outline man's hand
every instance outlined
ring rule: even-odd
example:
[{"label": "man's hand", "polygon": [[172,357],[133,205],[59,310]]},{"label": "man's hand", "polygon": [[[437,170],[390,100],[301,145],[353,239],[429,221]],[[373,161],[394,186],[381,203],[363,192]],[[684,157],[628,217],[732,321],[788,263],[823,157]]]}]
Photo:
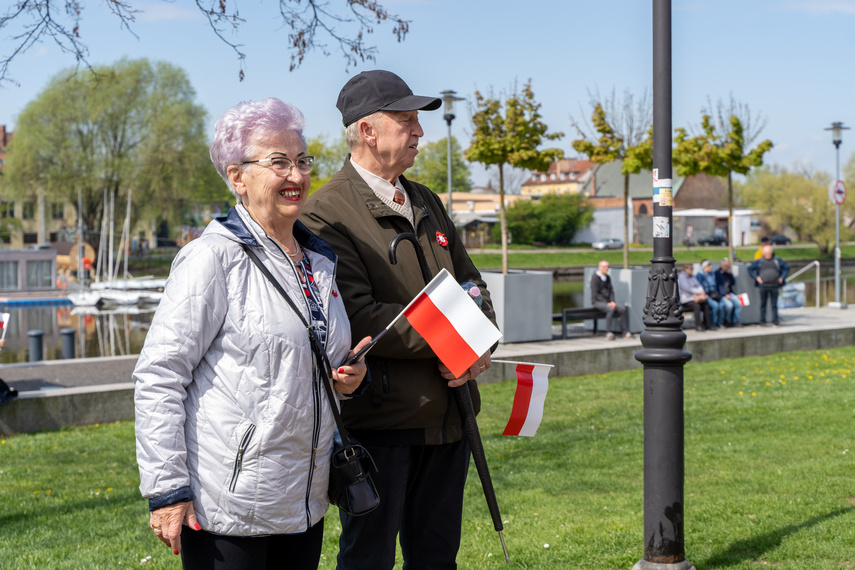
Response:
[{"label": "man's hand", "polygon": [[439,365],[439,370],[443,378],[449,381],[448,384],[449,387],[458,387],[475,378],[486,370],[490,368],[491,364],[491,356],[489,351],[476,361],[460,378],[455,378],[453,374],[440,360]]},{"label": "man's hand", "polygon": [[610,307],[610,308],[615,309],[616,305],[616,303],[617,302],[613,301],[606,304]]}]

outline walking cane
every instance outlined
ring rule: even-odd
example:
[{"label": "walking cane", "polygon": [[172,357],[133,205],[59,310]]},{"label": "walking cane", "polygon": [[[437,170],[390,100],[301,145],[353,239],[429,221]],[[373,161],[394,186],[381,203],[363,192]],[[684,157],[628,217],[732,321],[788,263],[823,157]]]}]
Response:
[{"label": "walking cane", "polygon": [[[475,415],[468,383],[451,389],[454,396],[459,413],[463,422],[463,429],[469,443],[476,467],[482,486],[494,528],[498,533],[507,565],[509,562],[509,557],[503,535],[503,525],[482,442]],[[427,264],[423,249],[416,236],[410,233],[400,233],[391,241],[389,248],[389,259],[393,265],[397,263],[396,248],[403,239],[412,243],[418,259],[424,281],[427,285],[432,279],[432,273]]]}]

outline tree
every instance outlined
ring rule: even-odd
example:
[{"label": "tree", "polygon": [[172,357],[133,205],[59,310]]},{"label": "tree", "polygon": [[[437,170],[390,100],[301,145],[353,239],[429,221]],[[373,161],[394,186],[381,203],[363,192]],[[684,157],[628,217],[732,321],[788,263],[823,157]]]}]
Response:
[{"label": "tree", "polygon": [[[289,33],[286,49],[291,55],[290,70],[295,70],[312,49],[319,49],[326,55],[330,55],[323,37],[328,36],[338,47],[348,66],[354,65],[359,61],[375,61],[376,47],[365,44],[365,37],[373,32],[375,25],[390,22],[399,42],[404,39],[409,30],[410,21],[391,13],[375,0],[338,0],[336,9],[329,6],[329,0],[279,0],[279,16]],[[89,69],[88,48],[80,33],[86,0],[17,0],[0,19],[0,32],[12,36],[12,46],[0,58],[0,83],[9,80],[9,66],[13,60],[44,40],[52,40],[64,52],[69,54]],[[234,51],[240,64],[239,79],[243,80],[245,54],[239,50],[240,46],[226,39],[226,31],[237,31],[245,21],[239,14],[240,0],[234,0],[230,6],[228,0],[195,0],[196,6],[207,20],[214,34]],[[106,0],[107,6],[116,17],[120,26],[133,35],[132,25],[146,3],[139,0]]]},{"label": "tree", "polygon": [[629,263],[628,247],[629,243],[629,183],[630,175],[652,167],[652,104],[646,91],[637,101],[629,91],[625,92],[622,104],[618,101],[613,90],[611,96],[602,102],[598,92],[590,98],[593,109],[591,123],[598,137],[588,134],[574,121],[578,134],[582,137],[572,142],[574,150],[589,157],[591,161],[602,164],[622,160],[621,172],[624,176],[624,218],[623,267],[628,269]]},{"label": "tree", "polygon": [[585,200],[583,196],[576,194],[553,195],[549,194],[537,200],[518,200],[507,209],[507,218],[508,230],[512,236],[514,243],[530,244],[536,242],[552,244],[569,244],[578,230],[589,225],[593,220],[593,206]]},{"label": "tree", "polygon": [[[416,158],[414,166],[408,171],[407,178],[425,185],[436,193],[446,193],[448,189],[447,171],[448,139],[444,138],[434,142],[428,143],[419,146],[419,152]],[[468,164],[464,159],[461,147],[456,138],[452,136],[452,187],[454,191],[467,192],[471,190],[470,171]]]},{"label": "tree", "polygon": [[[507,167],[504,169],[503,176],[505,194],[521,195],[521,187],[531,176],[531,171],[524,169]],[[499,185],[499,169],[496,165],[487,170],[489,174],[488,181],[488,188],[492,188]]]},{"label": "tree", "polygon": [[763,155],[773,147],[771,140],[764,140],[751,150],[747,150],[758,136],[766,122],[761,120],[759,126],[751,116],[748,106],[737,102],[731,95],[729,106],[719,102],[714,119],[710,103],[707,109],[702,109],[702,119],[701,134],[690,137],[686,129],[681,127],[676,129],[674,156],[675,170],[679,175],[686,176],[703,173],[719,177],[727,176],[728,186],[728,229],[729,257],[733,257],[734,246],[732,232],[733,207],[734,203],[732,173],[747,175],[752,168],[763,165]]},{"label": "tree", "polygon": [[[134,207],[131,221],[180,223],[191,201],[232,200],[227,189],[210,164],[205,133],[205,110],[193,101],[195,94],[184,71],[164,62],[150,63],[144,60],[122,60],[112,66],[97,68],[95,74],[67,70],[54,77],[44,91],[24,109],[19,118],[14,139],[8,147],[4,191],[16,197],[30,197],[34,192],[57,201],[68,201],[77,206],[78,191],[83,201],[82,219],[89,230],[101,228],[105,193],[116,200],[118,212],[123,212],[129,189],[133,190]],[[96,248],[100,236],[90,235],[88,239]]]},{"label": "tree", "polygon": [[497,166],[499,173],[500,213],[503,275],[508,272],[507,225],[504,200],[504,167],[509,166],[534,170],[546,170],[551,162],[563,157],[563,151],[556,148],[538,149],[545,141],[556,140],[564,136],[561,132],[547,133],[548,126],[541,120],[540,104],[535,101],[531,83],[524,85],[521,92],[514,92],[503,101],[492,97],[484,97],[479,91],[475,92],[475,112],[472,118],[474,129],[471,145],[465,152],[466,160],[490,166]]},{"label": "tree", "polygon": [[350,152],[342,130],[339,137],[329,142],[325,135],[321,135],[307,139],[307,154],[316,158],[312,168],[310,194],[325,184],[340,170],[345,159]]},{"label": "tree", "polygon": [[[810,241],[816,244],[822,256],[827,256],[835,242],[835,207],[828,198],[829,175],[825,174],[818,174],[805,170],[790,171],[781,167],[759,167],[749,175],[741,189],[746,204],[750,207],[767,213],[772,226],[779,230],[788,227],[795,231],[800,240]],[[841,240],[850,232],[841,224]],[[845,209],[850,215],[855,214],[855,207],[850,205]]]}]

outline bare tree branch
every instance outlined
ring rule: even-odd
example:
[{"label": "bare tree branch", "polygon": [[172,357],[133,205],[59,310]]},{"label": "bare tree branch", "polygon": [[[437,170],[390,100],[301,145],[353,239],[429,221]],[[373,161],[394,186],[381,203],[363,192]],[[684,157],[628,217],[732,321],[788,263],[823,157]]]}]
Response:
[{"label": "bare tree branch", "polygon": [[[318,49],[327,56],[331,54],[323,40],[326,35],[336,44],[348,67],[362,61],[375,61],[376,46],[366,44],[365,36],[374,32],[374,26],[388,23],[392,24],[392,31],[399,42],[405,39],[411,22],[391,13],[375,0],[279,0],[279,10],[283,25],[290,30],[287,49],[291,52],[290,71],[297,69],[311,50]],[[73,55],[76,62],[90,68],[87,43],[81,38],[81,19],[86,0],[14,0],[14,4],[0,19],[0,32],[12,32],[13,46],[9,52],[0,56],[0,82],[14,82],[10,76],[10,65],[14,59],[45,39],[51,39],[63,52]],[[193,0],[216,36],[235,52],[240,66],[239,79],[243,81],[245,57],[240,45],[226,38],[226,30],[237,31],[245,21],[239,14],[238,6],[241,0]],[[134,0],[105,0],[109,9],[119,20],[123,28],[136,37],[132,27],[140,10],[134,9]],[[89,0],[90,5],[96,0]]]},{"label": "bare tree branch", "polygon": [[[603,108],[610,124],[616,133],[619,133],[627,147],[637,146],[645,139],[653,121],[652,110],[652,98],[646,88],[638,98],[628,89],[624,91],[622,102],[618,97],[614,88],[608,97],[603,97],[597,87],[592,91],[588,88],[589,106],[593,109],[599,103]],[[572,126],[576,129],[579,137],[591,141],[595,141],[600,137],[588,120],[577,120],[571,113],[570,118]],[[585,113],[580,105],[580,115],[584,117]]]},{"label": "bare tree branch", "polygon": [[714,107],[709,96],[707,98],[707,105],[701,109],[701,115],[709,115],[713,120],[717,131],[725,137],[731,132],[731,117],[735,115],[742,125],[745,147],[751,147],[754,141],[757,140],[767,123],[767,118],[762,115],[753,115],[748,104],[738,101],[731,91],[728,102],[720,98]]}]

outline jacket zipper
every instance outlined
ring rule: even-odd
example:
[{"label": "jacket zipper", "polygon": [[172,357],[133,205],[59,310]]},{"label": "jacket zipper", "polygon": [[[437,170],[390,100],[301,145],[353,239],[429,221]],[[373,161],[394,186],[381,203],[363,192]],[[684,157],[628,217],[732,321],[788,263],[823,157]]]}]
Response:
[{"label": "jacket zipper", "polygon": [[[315,371],[313,366],[312,379],[312,396],[314,413],[313,417],[312,444],[312,454],[309,469],[309,474],[305,497],[305,506],[307,523],[307,527],[311,525],[311,511],[310,507],[311,491],[316,464],[320,431],[320,417],[322,412],[322,408],[320,400],[320,389],[321,374]],[[326,315],[328,325],[327,336],[324,340],[324,345],[321,347],[325,352],[327,340],[331,333],[329,325],[329,305],[327,302]],[[311,322],[311,308],[305,295],[301,295],[305,307],[307,308],[308,316],[307,322]],[[292,270],[295,272],[295,276],[299,283],[299,276],[296,275],[296,267],[294,263],[289,260]],[[276,241],[271,238],[271,240],[284,255],[288,255],[282,249]],[[331,288],[335,283],[335,271],[334,269],[332,283]],[[311,351],[313,361],[315,360],[314,351]],[[322,362],[315,364],[322,367]],[[336,266],[335,260],[333,261],[334,267]]]},{"label": "jacket zipper", "polygon": [[255,424],[250,424],[240,441],[233,468],[233,472],[229,488],[229,492],[234,492],[238,477],[242,469],[243,458],[256,428]]}]

